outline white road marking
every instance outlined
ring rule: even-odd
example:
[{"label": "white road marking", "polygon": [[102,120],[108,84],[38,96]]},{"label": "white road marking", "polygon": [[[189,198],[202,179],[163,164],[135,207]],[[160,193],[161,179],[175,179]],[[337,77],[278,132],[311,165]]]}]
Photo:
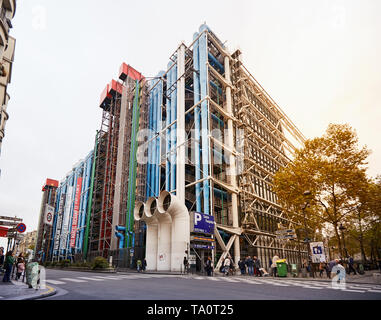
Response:
[{"label": "white road marking", "polygon": [[302,288],[315,289],[320,290],[324,288],[318,287],[317,287],[305,285],[306,286],[302,286]]},{"label": "white road marking", "polygon": [[54,280],[47,280],[45,281],[54,285],[66,284],[65,283],[65,282]]},{"label": "white road marking", "polygon": [[61,278],[60,280],[72,282],[79,283],[83,283],[88,281],[82,280],[71,278]]},{"label": "white road marking", "polygon": [[356,290],[346,289],[342,289],[342,291],[349,292],[354,292],[363,293],[366,291],[360,290]]},{"label": "white road marking", "polygon": [[210,280],[215,281],[221,281],[221,279],[220,278],[209,277],[206,279]]},{"label": "white road marking", "polygon": [[104,279],[95,278],[85,277],[78,277],[78,279],[88,280],[93,281],[104,281]]},{"label": "white road marking", "polygon": [[368,292],[377,293],[381,293],[381,290],[377,290],[371,289],[369,290],[368,291]]},{"label": "white road marking", "polygon": [[96,278],[108,280],[120,280],[120,277],[106,276],[94,276],[94,278]]},{"label": "white road marking", "polygon": [[235,283],[238,283],[239,281],[233,279],[227,278],[225,278],[224,281]]}]

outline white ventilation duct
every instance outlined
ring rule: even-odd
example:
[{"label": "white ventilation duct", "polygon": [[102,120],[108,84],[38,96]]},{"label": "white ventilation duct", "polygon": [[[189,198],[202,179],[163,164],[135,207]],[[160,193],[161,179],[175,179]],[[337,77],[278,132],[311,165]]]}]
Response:
[{"label": "white ventilation duct", "polygon": [[[177,271],[181,271],[184,255],[185,257],[185,251],[188,250],[188,245],[190,241],[190,222],[188,210],[184,203],[180,202],[177,197],[166,191],[162,191],[158,200],[157,201],[157,206],[158,216],[166,217],[166,221],[171,221],[171,226],[169,223],[172,244],[170,262],[170,270],[174,272]],[[162,233],[159,230],[159,237]],[[168,228],[167,224],[165,228]]]},{"label": "white ventilation duct", "polygon": [[156,271],[157,267],[157,261],[158,239],[158,222],[157,218],[152,215],[149,211],[146,204],[139,202],[137,202],[135,206],[134,213],[134,217],[136,221],[144,221],[147,227],[146,232],[146,253],[147,271]]},{"label": "white ventilation duct", "polygon": [[158,206],[158,200],[155,198],[150,198],[146,204],[146,212],[148,209],[153,216],[157,218],[158,224],[157,254],[157,271],[171,271],[171,251],[172,247],[171,243],[172,227],[172,218],[168,213],[164,212],[160,212],[157,210]]}]

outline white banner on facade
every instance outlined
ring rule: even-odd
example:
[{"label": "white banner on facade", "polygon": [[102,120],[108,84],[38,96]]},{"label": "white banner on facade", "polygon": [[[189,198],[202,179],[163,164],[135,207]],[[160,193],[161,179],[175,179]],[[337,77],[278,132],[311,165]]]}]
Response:
[{"label": "white banner on facade", "polygon": [[65,195],[63,194],[61,194],[59,205],[59,209],[57,219],[56,231],[54,243],[54,250],[59,250],[60,239],[61,235],[61,231],[63,219],[63,214],[65,199]]},{"label": "white banner on facade", "polygon": [[324,246],[323,242],[311,242],[310,245],[312,257],[312,262],[315,263],[327,262]]},{"label": "white banner on facade", "polygon": [[49,205],[46,205],[45,211],[44,224],[51,226],[53,226],[54,214],[55,208]]},{"label": "white banner on facade", "polygon": [[67,246],[69,222],[70,221],[71,209],[72,200],[73,186],[69,186],[67,190],[66,200],[64,212],[61,236],[60,250],[65,250]]}]

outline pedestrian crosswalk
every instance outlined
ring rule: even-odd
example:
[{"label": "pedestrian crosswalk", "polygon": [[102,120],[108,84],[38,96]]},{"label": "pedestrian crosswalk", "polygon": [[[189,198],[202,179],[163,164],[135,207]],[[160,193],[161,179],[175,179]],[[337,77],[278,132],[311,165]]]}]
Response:
[{"label": "pedestrian crosswalk", "polygon": [[85,283],[92,283],[108,281],[139,280],[147,280],[157,278],[161,279],[174,278],[196,281],[212,281],[216,283],[228,283],[232,285],[245,284],[256,286],[256,287],[266,285],[278,287],[298,287],[311,290],[332,290],[332,289],[355,293],[368,293],[381,294],[381,285],[363,284],[354,284],[348,283],[342,287],[333,286],[331,282],[326,282],[307,280],[272,278],[257,278],[237,276],[225,277],[210,277],[195,275],[175,275],[153,274],[114,274],[112,275],[97,275],[81,276],[69,278],[47,279],[46,282],[53,285],[64,285],[70,283],[76,283],[80,284]]}]

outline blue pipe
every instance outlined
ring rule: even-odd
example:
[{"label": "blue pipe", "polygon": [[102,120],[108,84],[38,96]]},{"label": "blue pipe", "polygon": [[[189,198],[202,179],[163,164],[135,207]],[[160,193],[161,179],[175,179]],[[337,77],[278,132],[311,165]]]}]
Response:
[{"label": "blue pipe", "polygon": [[210,64],[222,74],[224,74],[225,70],[223,65],[210,53],[208,53],[208,56]]},{"label": "blue pipe", "polygon": [[220,198],[221,198],[221,196],[225,199],[223,200],[227,200],[227,192],[221,190],[217,188],[214,188],[214,194]]},{"label": "blue pipe", "polygon": [[212,112],[211,115],[212,119],[219,123],[219,126],[220,124],[223,128],[225,126],[224,122],[218,117],[214,114]]},{"label": "blue pipe", "polygon": [[212,81],[210,81],[210,83],[217,91],[220,96],[224,95],[223,94],[222,90],[217,84]]},{"label": "blue pipe", "polygon": [[[172,150],[171,159],[171,190],[169,191],[172,191],[176,189],[176,161],[177,156],[176,152],[177,144],[177,124],[174,124],[171,130],[171,152]],[[171,123],[172,123],[177,120],[177,88],[176,86],[176,90],[173,91],[171,95]],[[177,81],[177,65],[175,65],[172,69],[171,71],[172,85],[176,83]]]},{"label": "blue pipe", "polygon": [[[204,210],[204,214],[210,215],[210,199],[209,180],[207,180],[209,173],[209,149],[208,126],[208,104],[206,100],[201,104],[201,132],[203,168],[203,178],[205,179],[203,182]],[[199,48],[200,70],[200,80],[201,96],[201,100],[205,98],[208,94],[208,72],[206,63],[208,58],[207,39],[207,35],[204,33],[199,40]],[[207,25],[202,25],[200,28],[200,33],[207,29]]]},{"label": "blue pipe", "polygon": [[[199,106],[195,108],[195,180],[198,181],[201,179],[201,174],[200,161],[201,163],[200,154],[200,108]],[[198,73],[200,69],[199,54],[199,41],[196,41],[194,45],[193,53],[194,69],[198,72],[194,72],[194,104],[198,104],[200,100],[200,78]],[[197,183],[195,187],[196,189],[196,211],[201,213],[201,184]],[[198,33],[195,33],[193,39],[195,40],[199,35]]]},{"label": "blue pipe", "polygon": [[[170,186],[171,178],[170,180],[171,172],[171,160],[169,156],[170,151],[171,147],[171,143],[170,139],[171,129],[169,128],[166,133],[166,191],[171,191]],[[171,86],[172,81],[171,72],[167,72],[167,92],[166,97],[167,95],[166,102],[166,126],[168,127],[171,123],[171,100],[169,96],[168,91]],[[168,64],[168,70],[171,66],[171,63]]]},{"label": "blue pipe", "polygon": [[[157,176],[156,175],[156,139],[151,141],[152,158],[151,173],[151,189],[150,196],[155,196],[155,189]],[[156,132],[157,132],[156,128],[157,124],[157,96],[158,92],[157,87],[153,90],[153,101],[152,105],[153,109],[152,111],[153,115],[152,129],[152,138],[154,138]]]},{"label": "blue pipe", "polygon": [[[161,152],[160,148],[161,144],[161,137],[159,134],[157,138],[156,149],[157,147],[156,154],[156,175],[158,180],[156,184],[156,187],[155,192],[157,197],[158,197],[160,192],[161,176],[161,170],[160,166],[161,160]],[[157,120],[157,133],[159,133],[162,129],[162,115],[163,93],[163,89],[164,87],[163,80],[161,80],[158,86],[158,91]],[[164,71],[160,71],[158,75],[160,78],[164,77],[165,72]]]},{"label": "blue pipe", "polygon": [[[147,173],[147,189],[146,187],[147,200],[151,195],[151,190],[150,186],[151,182],[151,172],[152,160],[152,156],[151,141],[148,146],[148,154]],[[149,119],[148,128],[150,131],[149,136],[149,140],[151,140],[152,136],[152,127],[153,107],[153,92],[151,91],[150,95],[149,114]]]}]

